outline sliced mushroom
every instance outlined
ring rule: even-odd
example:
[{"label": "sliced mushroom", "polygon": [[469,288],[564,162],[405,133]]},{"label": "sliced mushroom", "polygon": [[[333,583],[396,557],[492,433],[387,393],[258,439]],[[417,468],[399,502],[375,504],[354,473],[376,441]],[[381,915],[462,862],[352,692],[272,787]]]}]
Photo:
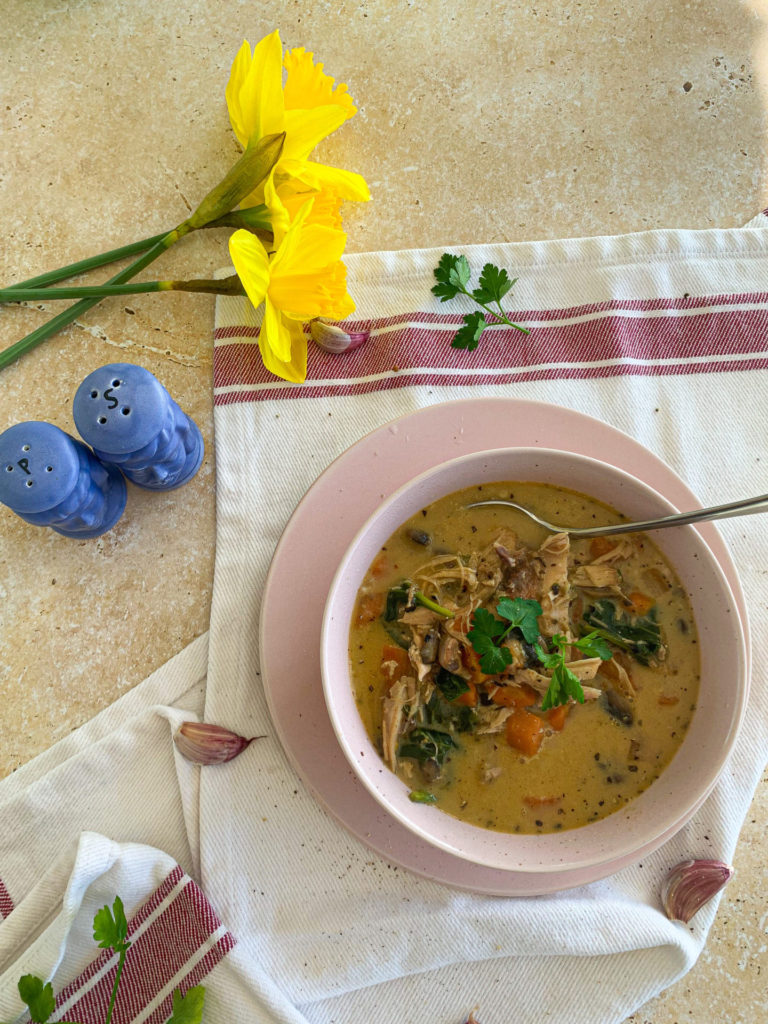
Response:
[{"label": "sliced mushroom", "polygon": [[457,673],[461,667],[461,660],[458,640],[454,636],[448,635],[444,635],[440,641],[438,659],[442,668],[451,673]]}]

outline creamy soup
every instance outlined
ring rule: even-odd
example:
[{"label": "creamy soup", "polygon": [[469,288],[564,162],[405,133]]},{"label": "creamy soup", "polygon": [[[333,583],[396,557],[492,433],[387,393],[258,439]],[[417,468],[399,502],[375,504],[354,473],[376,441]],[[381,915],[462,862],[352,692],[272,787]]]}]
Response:
[{"label": "creamy soup", "polygon": [[469,488],[440,499],[411,518],[383,546],[362,582],[350,631],[350,662],[357,703],[368,733],[387,764],[410,788],[412,797],[478,826],[503,832],[538,833],[581,826],[612,814],[644,790],[672,759],[691,720],[698,691],[699,665],[696,631],[687,595],[669,564],[645,534],[578,539],[546,531],[510,507],[465,508],[469,502],[507,496],[551,521],[584,526],[622,521],[620,514],[589,497],[556,487],[532,483],[498,483]]}]

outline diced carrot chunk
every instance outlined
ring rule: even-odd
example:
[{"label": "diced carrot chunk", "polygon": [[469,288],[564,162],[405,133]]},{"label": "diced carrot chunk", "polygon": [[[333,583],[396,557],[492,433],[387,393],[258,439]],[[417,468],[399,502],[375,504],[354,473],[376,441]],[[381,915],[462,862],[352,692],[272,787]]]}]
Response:
[{"label": "diced carrot chunk", "polygon": [[523,802],[528,806],[533,808],[554,805],[562,800],[562,795],[544,796],[527,795],[523,797]]},{"label": "diced carrot chunk", "polygon": [[643,616],[647,614],[656,602],[654,598],[648,595],[638,591],[633,591],[628,596],[631,606],[630,610],[636,615]]},{"label": "diced carrot chunk", "polygon": [[560,731],[564,728],[565,721],[570,709],[570,704],[564,704],[548,709],[546,713],[546,717],[553,730]]},{"label": "diced carrot chunk", "polygon": [[471,648],[464,647],[462,650],[462,661],[464,665],[471,673],[472,680],[476,685],[482,683],[491,677],[482,672],[480,665],[480,659],[478,654]]},{"label": "diced carrot chunk", "polygon": [[468,681],[469,690],[463,693],[450,703],[471,707],[475,707],[478,702],[478,697],[477,688],[474,682]]},{"label": "diced carrot chunk", "polygon": [[382,614],[384,607],[384,595],[380,593],[368,593],[362,595],[358,602],[357,610],[355,621],[357,625],[364,625],[374,621]]},{"label": "diced carrot chunk", "polygon": [[382,649],[382,654],[380,666],[381,672],[388,686],[400,678],[410,670],[410,662],[407,651],[397,646],[393,645],[385,644]]},{"label": "diced carrot chunk", "polygon": [[590,543],[590,553],[593,558],[601,557],[611,551],[616,545],[617,541],[609,536],[597,536],[592,539]]},{"label": "diced carrot chunk", "polygon": [[496,688],[491,697],[492,702],[498,706],[511,707],[527,707],[536,703],[538,696],[535,690],[526,684],[518,685],[500,686]]},{"label": "diced carrot chunk", "polygon": [[380,552],[376,557],[372,563],[369,571],[372,578],[379,579],[386,574],[389,569],[389,559],[386,552]]},{"label": "diced carrot chunk", "polygon": [[465,634],[471,629],[470,616],[467,612],[463,614],[455,617],[450,624],[458,632]]},{"label": "diced carrot chunk", "polygon": [[521,708],[516,708],[506,722],[506,738],[508,743],[526,756],[532,757],[538,752],[543,738],[544,726],[541,718]]}]

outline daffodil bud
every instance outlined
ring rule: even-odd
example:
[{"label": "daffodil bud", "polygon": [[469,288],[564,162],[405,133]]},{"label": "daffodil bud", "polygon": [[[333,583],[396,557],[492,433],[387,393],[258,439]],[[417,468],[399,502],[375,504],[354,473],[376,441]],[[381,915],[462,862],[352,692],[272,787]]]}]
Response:
[{"label": "daffodil bud", "polygon": [[200,228],[230,212],[265,180],[281,155],[285,137],[284,133],[268,135],[256,142],[250,143],[241,157],[233,166],[225,177],[204,199],[185,223],[189,230]]},{"label": "daffodil bud", "polygon": [[201,765],[211,765],[227,762],[238,756],[254,739],[265,738],[261,736],[247,739],[225,728],[212,724],[188,721],[183,723],[174,735],[174,741],[179,752],[188,760]]}]

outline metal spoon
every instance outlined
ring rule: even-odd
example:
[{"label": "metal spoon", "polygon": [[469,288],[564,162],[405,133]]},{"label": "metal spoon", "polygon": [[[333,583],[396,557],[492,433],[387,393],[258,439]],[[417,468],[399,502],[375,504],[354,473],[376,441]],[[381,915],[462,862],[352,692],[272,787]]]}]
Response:
[{"label": "metal spoon", "polygon": [[768,511],[768,493],[760,496],[712,507],[695,510],[690,512],[673,514],[651,520],[593,527],[579,528],[559,525],[548,522],[524,507],[509,500],[501,499],[493,499],[468,504],[466,508],[473,508],[496,505],[512,507],[550,531],[566,533],[575,536],[589,537],[646,531]]}]

